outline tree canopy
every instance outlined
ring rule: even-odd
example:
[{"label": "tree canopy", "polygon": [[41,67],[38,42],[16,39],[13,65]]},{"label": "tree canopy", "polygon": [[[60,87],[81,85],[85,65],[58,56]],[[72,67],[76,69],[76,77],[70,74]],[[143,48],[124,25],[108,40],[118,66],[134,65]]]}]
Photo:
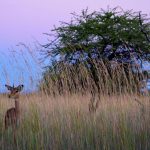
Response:
[{"label": "tree canopy", "polygon": [[72,13],[72,20],[68,23],[62,22],[60,27],[56,27],[51,31],[54,32],[55,37],[53,36],[54,40],[44,45],[44,53],[47,57],[52,58],[58,58],[63,61],[68,62],[74,63],[85,60],[89,58],[100,59],[100,58],[105,59],[112,60],[114,59],[120,61],[123,57],[129,59],[130,59],[132,53],[135,57],[142,56],[148,56],[145,54],[149,54],[150,46],[150,25],[149,20],[146,15],[140,13],[142,12],[125,11],[118,8],[113,8],[115,9],[103,10],[98,12],[88,13],[88,9],[81,11],[83,12],[79,15],[75,13]]}]

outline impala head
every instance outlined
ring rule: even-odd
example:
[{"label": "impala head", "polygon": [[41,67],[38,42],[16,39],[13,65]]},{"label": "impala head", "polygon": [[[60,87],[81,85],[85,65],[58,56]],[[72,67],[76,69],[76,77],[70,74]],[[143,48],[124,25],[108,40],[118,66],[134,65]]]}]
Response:
[{"label": "impala head", "polygon": [[20,92],[23,90],[24,85],[20,85],[16,87],[13,85],[14,86],[5,85],[5,86],[10,92],[11,93],[7,96],[10,98],[18,99],[19,97]]}]

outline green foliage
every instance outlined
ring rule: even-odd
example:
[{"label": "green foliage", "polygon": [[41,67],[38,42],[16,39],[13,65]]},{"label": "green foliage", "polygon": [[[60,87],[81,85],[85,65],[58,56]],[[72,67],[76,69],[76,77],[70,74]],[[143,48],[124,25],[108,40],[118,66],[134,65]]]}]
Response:
[{"label": "green foliage", "polygon": [[68,23],[62,22],[61,26],[56,28],[52,30],[55,34],[56,39],[50,43],[49,43],[44,46],[46,49],[44,54],[50,57],[54,57],[59,56],[61,60],[72,62],[75,58],[74,57],[78,51],[79,55],[77,60],[82,59],[86,53],[88,58],[94,53],[98,58],[101,57],[107,45],[112,45],[114,52],[121,44],[132,45],[136,51],[142,50],[144,52],[149,52],[150,44],[149,39],[146,38],[145,33],[149,38],[150,34],[150,25],[146,16],[138,12],[119,10],[119,8],[113,8],[115,9],[110,9],[106,11],[102,10],[98,12],[88,13],[87,9],[82,11],[81,15],[78,15],[75,13],[72,14],[72,20]]}]

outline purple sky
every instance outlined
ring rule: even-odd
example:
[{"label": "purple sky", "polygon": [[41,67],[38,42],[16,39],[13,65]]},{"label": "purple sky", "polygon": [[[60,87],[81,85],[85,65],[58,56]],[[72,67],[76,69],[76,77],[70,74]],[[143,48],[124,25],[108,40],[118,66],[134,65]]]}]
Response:
[{"label": "purple sky", "polygon": [[112,8],[116,6],[120,6],[125,9],[132,9],[136,11],[142,10],[145,13],[150,14],[149,4],[150,4],[149,0],[1,0],[0,3],[0,48],[2,51],[2,48],[6,49],[17,44],[19,42],[31,42],[35,38],[42,41],[45,37],[42,33],[50,31],[51,28],[52,30],[53,25],[58,25],[59,21],[66,21],[70,19],[71,17],[70,13],[73,12],[79,12],[87,7],[92,11],[93,10],[100,10],[98,9],[102,8],[106,9],[108,5]]},{"label": "purple sky", "polygon": [[[69,21],[71,17],[70,13],[75,12],[80,13],[84,9],[88,7],[90,11],[98,10],[101,8],[105,9],[108,7],[113,8],[120,5],[123,9],[128,10],[132,9],[135,11],[141,11],[148,14],[150,17],[150,13],[149,4],[150,4],[149,0],[0,0],[0,85],[4,85],[6,83],[15,84],[21,83],[25,84],[26,90],[29,90],[29,84],[33,85],[33,81],[35,86],[36,82],[37,84],[36,80],[40,76],[38,65],[34,64],[34,63],[30,56],[27,55],[22,57],[20,53],[20,48],[15,46],[20,42],[26,43],[27,45],[30,43],[32,48],[32,43],[37,40],[41,43],[46,42],[47,38],[43,33],[50,32],[54,25],[59,25],[59,21]],[[8,50],[12,50],[12,48],[19,52],[13,58],[10,54]],[[5,90],[4,86],[0,87],[0,91]],[[28,57],[28,65],[27,63],[24,57]],[[31,65],[32,69],[28,67]],[[1,53],[4,52],[5,54]]]}]

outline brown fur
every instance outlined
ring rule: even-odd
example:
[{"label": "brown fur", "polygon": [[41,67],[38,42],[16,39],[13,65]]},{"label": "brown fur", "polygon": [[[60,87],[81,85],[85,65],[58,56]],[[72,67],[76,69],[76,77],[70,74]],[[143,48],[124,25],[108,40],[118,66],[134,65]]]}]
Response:
[{"label": "brown fur", "polygon": [[16,99],[15,102],[15,107],[8,109],[5,115],[5,129],[7,129],[10,125],[12,128],[16,128],[18,123],[19,123],[19,116],[20,114],[19,103]]}]

